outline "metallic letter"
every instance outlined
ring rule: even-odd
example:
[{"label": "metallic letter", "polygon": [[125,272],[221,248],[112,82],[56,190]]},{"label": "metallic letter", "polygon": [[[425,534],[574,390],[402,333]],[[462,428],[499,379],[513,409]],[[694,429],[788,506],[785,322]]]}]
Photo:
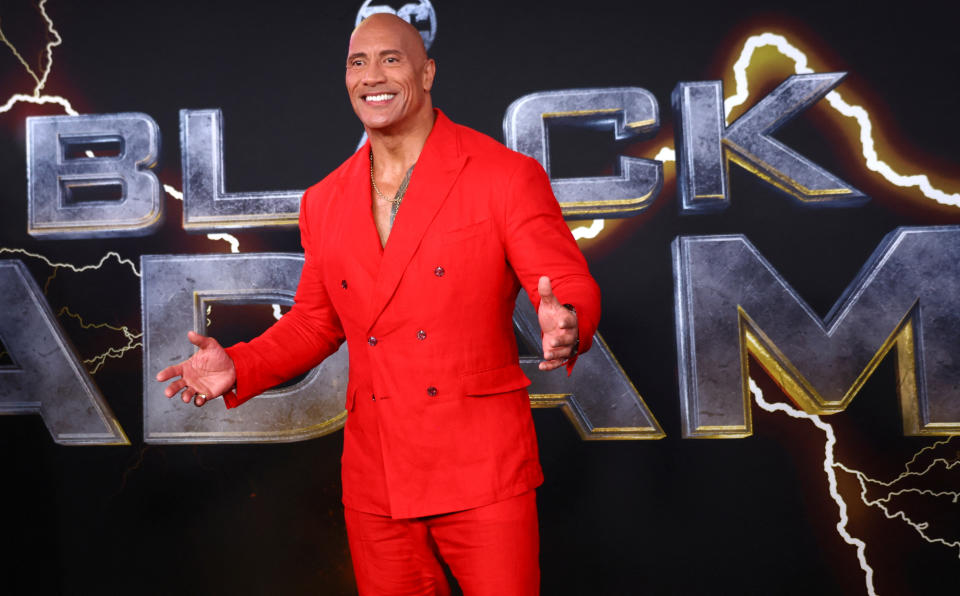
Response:
[{"label": "metallic letter", "polygon": [[743,236],[712,236],[678,237],[673,243],[676,318],[683,429],[684,437],[742,437],[752,434],[747,383],[747,352],[753,355],[793,400],[809,413],[828,414],[844,410],[889,350],[897,346],[899,396],[905,435],[960,435],[960,367],[957,360],[960,343],[960,226],[900,228],[888,235],[822,321]]},{"label": "metallic letter", "polygon": [[222,114],[219,109],[209,110],[180,110],[180,116],[183,181],[183,228],[189,231],[202,232],[273,227],[295,228],[298,222],[299,203],[303,190],[226,193],[224,179]]},{"label": "metallic letter", "polygon": [[[661,439],[666,435],[599,334],[595,334],[593,348],[578,358],[575,375],[544,374],[538,370],[539,357],[521,357],[521,367],[532,382],[529,390],[532,407],[561,407],[584,440]],[[520,292],[512,320],[519,334],[530,348],[541,352],[540,331],[536,313],[525,292]]]},{"label": "metallic letter", "polygon": [[0,268],[0,334],[12,360],[12,365],[0,366],[0,414],[40,414],[55,442],[67,445],[128,445],[129,441],[115,416],[84,368],[69,341],[63,333],[45,298],[25,267],[19,260],[1,260]]},{"label": "metallic letter", "polygon": [[[504,118],[505,143],[508,147],[537,159],[550,175],[548,126],[545,119],[582,117],[613,123],[616,128],[616,139],[645,136],[659,129],[658,103],[652,94],[642,88],[628,87],[622,88],[564,90],[534,93],[521,97],[510,105]],[[662,162],[621,155],[618,176],[560,179],[552,179],[552,187],[566,219],[579,219],[628,217],[644,211],[655,199],[662,185]]]},{"label": "metallic letter", "polygon": [[[339,430],[345,421],[344,401],[348,361],[346,345],[308,374],[303,381],[292,387],[271,391],[235,409],[208,407],[198,409],[163,396],[163,385],[152,380],[158,370],[190,356],[192,347],[184,337],[190,328],[204,332],[206,305],[213,301],[240,303],[291,303],[303,263],[302,254],[228,254],[224,255],[162,256],[142,256],[142,303],[145,334],[144,363],[144,437],[150,443],[283,442],[305,440]],[[660,439],[665,434],[601,338],[596,335],[594,349],[580,357],[577,374],[569,378],[564,375],[543,375],[538,369],[539,357],[521,358],[521,366],[533,383],[530,388],[532,407],[561,407],[584,439]],[[519,295],[513,321],[532,348],[539,345],[539,327],[532,306],[524,293]]]},{"label": "metallic letter", "polygon": [[346,345],[310,372],[304,380],[292,386],[267,392],[239,408],[228,410],[222,406],[197,408],[163,396],[164,385],[153,380],[160,369],[191,356],[194,347],[185,339],[190,328],[204,334],[206,305],[212,302],[292,304],[304,260],[302,254],[261,253],[176,256],[150,255],[142,256],[142,310],[144,335],[144,441],[151,443],[229,443],[292,442],[316,437],[338,430],[345,421],[344,398],[347,380],[347,352]]},{"label": "metallic letter", "polygon": [[791,76],[728,127],[725,127],[722,85],[720,81],[678,83],[671,96],[676,122],[677,168],[682,212],[709,212],[723,210],[729,206],[727,179],[727,158],[799,200],[802,204],[836,207],[857,206],[869,200],[865,195],[770,136],[778,129],[825,95],[845,78],[845,73],[819,73]]},{"label": "metallic letter", "polygon": [[[31,236],[56,239],[137,236],[150,234],[162,223],[163,213],[159,181],[149,169],[155,165],[159,154],[160,134],[156,122],[145,113],[102,115],[27,117],[28,232]],[[117,200],[79,201],[77,195],[85,190],[104,191],[109,189],[115,192]],[[92,151],[110,145],[119,153],[109,157],[92,157]]]}]

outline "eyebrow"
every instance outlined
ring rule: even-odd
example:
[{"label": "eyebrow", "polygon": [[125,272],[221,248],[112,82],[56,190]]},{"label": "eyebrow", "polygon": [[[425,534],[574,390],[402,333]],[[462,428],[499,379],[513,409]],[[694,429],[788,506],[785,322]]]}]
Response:
[{"label": "eyebrow", "polygon": [[[397,49],[386,49],[379,53],[380,56],[393,55],[397,55],[404,56],[404,51]],[[367,54],[364,52],[357,52],[349,55],[347,58],[348,62],[353,60],[357,58],[366,58]]]}]

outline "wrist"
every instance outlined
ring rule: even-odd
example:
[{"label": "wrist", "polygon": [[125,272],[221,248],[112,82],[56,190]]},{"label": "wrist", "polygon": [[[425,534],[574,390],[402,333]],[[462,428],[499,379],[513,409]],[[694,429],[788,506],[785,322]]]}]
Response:
[{"label": "wrist", "polygon": [[575,323],[574,330],[576,334],[575,341],[572,347],[571,352],[569,358],[575,357],[579,352],[580,339],[579,334],[579,330],[576,309],[572,304],[566,303],[562,305],[562,306],[571,312],[574,316]]}]

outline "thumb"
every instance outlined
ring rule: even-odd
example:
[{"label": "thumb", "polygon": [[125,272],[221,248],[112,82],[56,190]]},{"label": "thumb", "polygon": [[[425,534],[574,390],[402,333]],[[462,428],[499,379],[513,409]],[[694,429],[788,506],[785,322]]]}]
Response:
[{"label": "thumb", "polygon": [[201,349],[203,349],[211,346],[211,342],[215,341],[210,337],[202,335],[190,330],[188,333],[188,340],[193,344]]},{"label": "thumb", "polygon": [[553,293],[550,278],[546,276],[540,276],[538,284],[538,290],[541,300],[541,305],[547,304],[548,305],[559,305],[558,299],[556,297]]}]

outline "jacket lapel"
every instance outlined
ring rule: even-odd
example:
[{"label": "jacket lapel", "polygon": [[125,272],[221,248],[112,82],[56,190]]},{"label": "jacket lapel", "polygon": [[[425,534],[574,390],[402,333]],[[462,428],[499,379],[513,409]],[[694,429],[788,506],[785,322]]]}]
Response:
[{"label": "jacket lapel", "polygon": [[449,194],[453,185],[466,162],[466,157],[460,153],[456,131],[454,124],[437,109],[437,117],[416,165],[405,197],[398,212],[383,254],[368,317],[369,325],[368,330],[372,328],[394,294],[407,266],[419,246],[426,231]]},{"label": "jacket lapel", "polygon": [[350,270],[361,269],[372,281],[377,275],[381,260],[379,239],[373,219],[371,207],[369,165],[369,141],[353,155],[343,175],[344,182],[342,186],[344,196],[338,245],[344,254],[350,256],[345,261]]}]

